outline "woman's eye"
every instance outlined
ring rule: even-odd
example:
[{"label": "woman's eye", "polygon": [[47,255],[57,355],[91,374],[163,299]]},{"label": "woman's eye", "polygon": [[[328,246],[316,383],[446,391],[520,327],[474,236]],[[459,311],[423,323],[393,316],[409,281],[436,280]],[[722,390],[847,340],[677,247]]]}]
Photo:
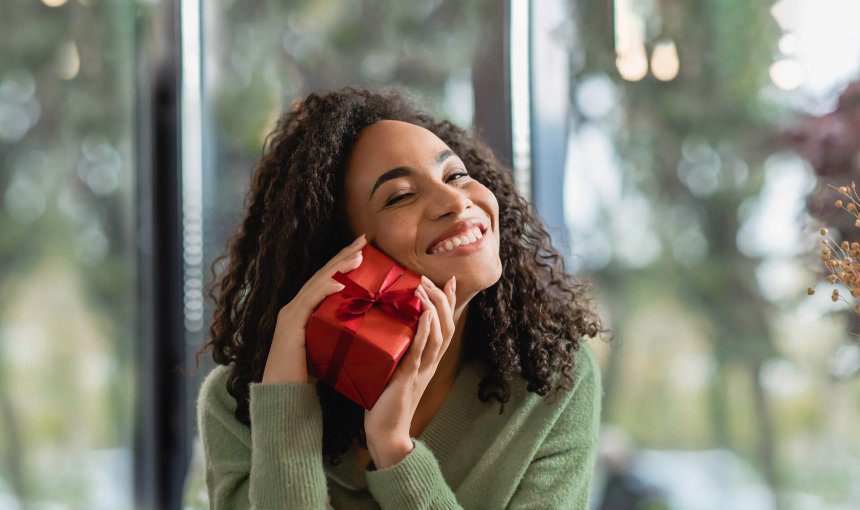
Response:
[{"label": "woman's eye", "polygon": [[390,199],[390,200],[386,202],[386,206],[392,205],[398,202],[402,199],[409,196],[414,195],[411,193],[406,193],[399,195]]},{"label": "woman's eye", "polygon": [[450,180],[454,180],[453,178],[457,176],[462,176],[467,177],[469,174],[465,172],[457,172],[452,174],[451,174],[448,179]]},{"label": "woman's eye", "polygon": [[[385,207],[396,204],[404,199],[414,195],[414,193],[403,193],[392,198],[385,203]],[[455,172],[448,176],[447,181],[448,182],[459,179],[463,177],[467,177],[470,175],[466,172]]]}]

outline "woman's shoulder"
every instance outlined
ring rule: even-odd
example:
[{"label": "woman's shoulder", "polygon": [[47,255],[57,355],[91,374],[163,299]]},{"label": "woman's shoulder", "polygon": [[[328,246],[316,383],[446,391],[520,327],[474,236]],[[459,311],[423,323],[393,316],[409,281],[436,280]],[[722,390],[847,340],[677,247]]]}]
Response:
[{"label": "woman's shoulder", "polygon": [[521,407],[528,412],[537,416],[542,416],[546,419],[555,420],[566,414],[575,413],[582,413],[584,409],[590,409],[601,402],[603,392],[600,367],[595,353],[590,345],[586,341],[582,341],[578,349],[573,353],[574,364],[569,373],[569,380],[561,373],[554,374],[552,382],[552,388],[544,397],[528,390],[528,382],[524,379],[518,379],[512,386],[511,404],[515,407]]},{"label": "woman's shoulder", "polygon": [[216,365],[205,377],[201,385],[198,395],[198,410],[211,412],[217,414],[235,413],[236,406],[236,402],[232,395],[229,393],[227,383],[232,371],[232,365]]},{"label": "woman's shoulder", "polygon": [[589,407],[601,401],[603,391],[600,366],[596,354],[591,346],[583,339],[579,347],[574,353],[574,365],[571,370],[569,388],[565,393],[565,398],[568,407]]},{"label": "woman's shoulder", "polygon": [[602,409],[603,390],[600,366],[595,352],[587,342],[583,341],[575,354],[575,363],[571,377],[573,380],[568,391],[564,392],[564,410],[560,413],[555,429],[563,431],[577,442],[587,440],[596,445],[600,425]]},{"label": "woman's shoulder", "polygon": [[587,341],[583,340],[580,344],[579,348],[574,354],[574,364],[572,378],[575,386],[583,383],[600,389],[601,379],[601,372],[596,353]]},{"label": "woman's shoulder", "polygon": [[[596,388],[600,389],[601,377],[600,368],[596,354],[587,341],[582,340],[577,349],[572,353],[573,361],[573,365],[566,376],[560,372],[556,372],[551,378],[553,388],[560,384],[567,389],[564,393],[572,397],[575,393],[590,392]],[[523,391],[526,391],[527,383],[526,379],[521,379],[519,385]]]}]

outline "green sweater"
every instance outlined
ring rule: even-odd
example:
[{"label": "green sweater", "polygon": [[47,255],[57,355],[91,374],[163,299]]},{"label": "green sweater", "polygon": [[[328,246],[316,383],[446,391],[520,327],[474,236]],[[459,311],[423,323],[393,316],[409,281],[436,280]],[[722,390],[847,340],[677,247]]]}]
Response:
[{"label": "green sweater", "polygon": [[602,394],[600,372],[593,351],[584,341],[576,356],[572,390],[543,398],[528,392],[522,379],[513,384],[511,398],[501,415],[498,402],[482,403],[477,397],[478,384],[482,377],[480,365],[465,364],[445,402],[419,438],[413,438],[415,447],[399,464],[375,471],[362,470],[351,452],[336,467],[325,463],[322,456],[322,414],[316,390],[313,384],[290,383],[274,384],[251,383],[250,391],[251,429],[234,418],[236,403],[225,388],[230,367],[218,366],[205,379],[198,399],[198,423],[205,454],[205,476],[211,509],[254,509],[258,510],[335,508],[340,509],[485,508],[586,509],[596,453]]}]

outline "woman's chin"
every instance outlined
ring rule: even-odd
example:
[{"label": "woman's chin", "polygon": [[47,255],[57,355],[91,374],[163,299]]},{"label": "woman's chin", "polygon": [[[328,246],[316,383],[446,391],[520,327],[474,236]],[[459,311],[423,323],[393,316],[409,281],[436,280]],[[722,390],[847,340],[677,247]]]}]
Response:
[{"label": "woman's chin", "polygon": [[449,272],[439,271],[444,279],[440,282],[435,282],[441,288],[446,284],[451,274],[456,275],[456,284],[459,296],[466,294],[472,296],[496,284],[501,279],[501,265],[498,266],[498,270],[488,270],[495,267],[492,265],[486,265],[475,271],[457,271]]}]

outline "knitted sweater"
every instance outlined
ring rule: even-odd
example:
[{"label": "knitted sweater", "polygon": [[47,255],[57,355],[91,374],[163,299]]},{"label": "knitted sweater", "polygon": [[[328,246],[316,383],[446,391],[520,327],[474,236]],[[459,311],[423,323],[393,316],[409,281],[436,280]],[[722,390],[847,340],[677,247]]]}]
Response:
[{"label": "knitted sweater", "polygon": [[498,402],[482,403],[477,397],[478,384],[482,377],[482,368],[474,363],[465,363],[443,405],[419,438],[413,438],[415,448],[398,464],[369,472],[359,467],[354,454],[348,453],[337,466],[328,465],[322,457],[322,412],[314,384],[250,384],[251,429],[234,418],[236,403],[225,388],[230,366],[216,366],[203,383],[198,400],[198,425],[205,452],[205,479],[212,509],[254,509],[258,510],[335,508],[340,509],[485,508],[586,509],[596,453],[602,394],[600,372],[593,351],[585,342],[577,353],[571,390],[543,398],[527,391],[525,382],[518,379],[512,386],[511,398],[500,415]]}]

